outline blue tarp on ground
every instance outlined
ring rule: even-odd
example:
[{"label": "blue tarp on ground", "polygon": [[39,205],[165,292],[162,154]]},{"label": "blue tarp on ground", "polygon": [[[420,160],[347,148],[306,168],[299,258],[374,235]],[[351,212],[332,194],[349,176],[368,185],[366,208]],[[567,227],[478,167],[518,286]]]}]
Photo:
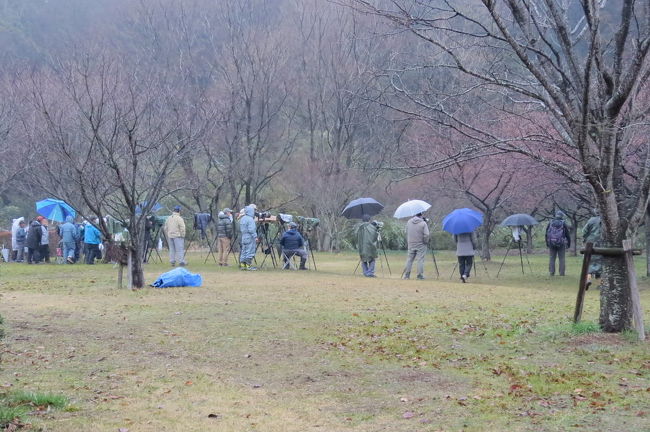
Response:
[{"label": "blue tarp on ground", "polygon": [[202,285],[202,278],[200,274],[193,274],[184,268],[180,267],[174,269],[159,276],[159,277],[151,286],[160,288],[175,287],[183,287],[187,286],[192,287],[198,287]]}]

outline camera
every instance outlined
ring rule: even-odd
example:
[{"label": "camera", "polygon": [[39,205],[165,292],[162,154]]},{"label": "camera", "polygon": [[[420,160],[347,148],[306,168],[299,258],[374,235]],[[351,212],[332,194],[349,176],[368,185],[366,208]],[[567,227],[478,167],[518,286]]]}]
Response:
[{"label": "camera", "polygon": [[384,226],[384,222],[375,220],[376,221],[372,221],[372,224],[379,230],[381,230]]},{"label": "camera", "polygon": [[268,211],[264,211],[260,212],[256,212],[255,215],[258,219],[267,219],[271,218],[271,213]]},{"label": "camera", "polygon": [[297,216],[297,219],[298,223],[303,231],[311,231],[315,229],[319,224],[320,223],[320,219],[316,218],[312,218],[300,216]]},{"label": "camera", "polygon": [[289,223],[293,221],[293,216],[289,214],[287,214],[279,213],[278,216],[279,220],[283,223]]}]

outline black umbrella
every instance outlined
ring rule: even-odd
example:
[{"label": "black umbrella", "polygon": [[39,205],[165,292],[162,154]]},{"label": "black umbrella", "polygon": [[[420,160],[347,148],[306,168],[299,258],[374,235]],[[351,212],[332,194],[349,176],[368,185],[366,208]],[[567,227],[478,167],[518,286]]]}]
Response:
[{"label": "black umbrella", "polygon": [[514,214],[509,216],[502,221],[500,225],[503,226],[527,226],[536,225],[540,223],[533,217],[527,214]]},{"label": "black umbrella", "polygon": [[374,216],[381,212],[384,207],[381,203],[372,198],[359,198],[350,202],[345,208],[341,214],[348,219],[362,219],[363,215]]}]

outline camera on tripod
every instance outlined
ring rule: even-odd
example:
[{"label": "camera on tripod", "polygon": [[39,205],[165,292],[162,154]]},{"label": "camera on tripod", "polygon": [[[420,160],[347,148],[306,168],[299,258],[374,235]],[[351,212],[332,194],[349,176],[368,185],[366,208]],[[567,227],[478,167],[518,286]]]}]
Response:
[{"label": "camera on tripod", "polygon": [[381,230],[384,226],[384,222],[375,220],[371,223],[379,230]]},{"label": "camera on tripod", "polygon": [[272,217],[271,213],[268,211],[264,211],[260,212],[255,212],[255,217],[260,220],[269,219]]}]

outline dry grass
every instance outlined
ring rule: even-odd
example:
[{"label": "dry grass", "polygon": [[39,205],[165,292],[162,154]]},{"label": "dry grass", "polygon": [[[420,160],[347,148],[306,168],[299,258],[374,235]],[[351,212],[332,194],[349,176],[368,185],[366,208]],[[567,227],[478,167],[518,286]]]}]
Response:
[{"label": "dry grass", "polygon": [[[6,320],[7,338],[2,361],[4,390],[51,392],[69,397],[72,408],[31,418],[33,424],[48,431],[184,431],[406,431],[421,430],[524,431],[642,429],[648,425],[647,400],[650,387],[649,346],[621,336],[593,337],[574,334],[570,326],[579,262],[571,260],[569,271],[573,276],[552,279],[543,275],[544,257],[533,257],[533,275],[521,276],[517,261],[510,257],[499,280],[494,278],[499,262],[489,265],[490,279],[481,268],[474,283],[464,284],[449,279],[453,261],[451,254],[437,257],[443,276],[439,279],[400,281],[396,275],[370,279],[352,275],[356,263],[353,255],[317,255],[318,272],[247,271],[204,265],[201,257],[193,255],[189,268],[204,275],[203,288],[145,289],[135,292],[114,289],[115,270],[110,266],[4,266],[0,269],[1,311]],[[597,290],[589,291],[584,319],[597,320]],[[148,282],[168,268],[160,263],[147,266]],[[392,271],[401,271],[402,255],[391,255]],[[642,301],[649,306],[650,293],[643,279]]]}]

